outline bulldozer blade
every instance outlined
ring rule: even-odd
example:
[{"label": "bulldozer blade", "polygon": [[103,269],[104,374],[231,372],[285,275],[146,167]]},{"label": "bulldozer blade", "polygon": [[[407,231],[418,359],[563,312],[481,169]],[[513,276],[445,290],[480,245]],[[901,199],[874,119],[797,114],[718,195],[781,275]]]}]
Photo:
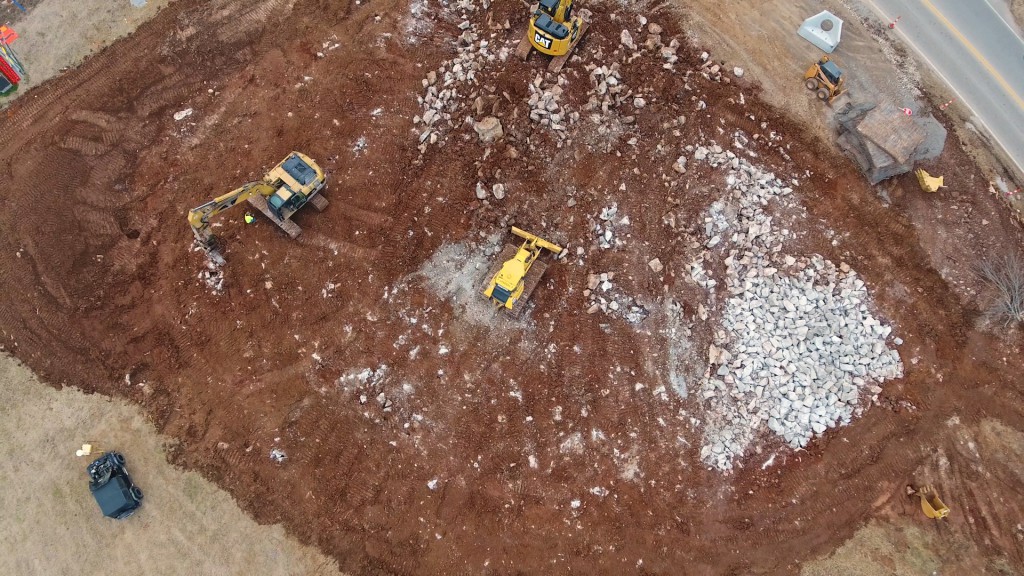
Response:
[{"label": "bulldozer blade", "polygon": [[528,241],[536,241],[537,245],[542,248],[552,252],[557,256],[561,254],[564,250],[563,248],[538,236],[514,226],[513,225],[512,230],[513,234]]},{"label": "bulldozer blade", "polygon": [[282,220],[276,217],[270,210],[266,200],[263,196],[254,195],[249,197],[247,200],[249,204],[258,210],[274,223],[293,239],[297,238],[302,232],[301,227],[290,220]]}]

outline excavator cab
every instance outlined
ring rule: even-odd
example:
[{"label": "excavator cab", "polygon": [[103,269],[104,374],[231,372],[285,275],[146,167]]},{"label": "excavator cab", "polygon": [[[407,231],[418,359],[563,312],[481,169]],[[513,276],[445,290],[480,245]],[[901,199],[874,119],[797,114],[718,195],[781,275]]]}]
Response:
[{"label": "excavator cab", "polygon": [[322,188],[322,176],[297,153],[293,153],[280,164],[272,170],[268,176],[272,181],[277,190],[267,198],[267,207],[278,220],[286,220],[299,209]]}]

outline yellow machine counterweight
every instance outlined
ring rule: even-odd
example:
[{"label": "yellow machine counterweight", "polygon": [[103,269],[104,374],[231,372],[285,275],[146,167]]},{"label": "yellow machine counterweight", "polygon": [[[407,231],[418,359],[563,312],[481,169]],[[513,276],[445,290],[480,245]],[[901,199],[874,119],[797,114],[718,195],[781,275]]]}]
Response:
[{"label": "yellow machine counterweight", "polygon": [[548,67],[550,72],[559,72],[589,27],[590,11],[584,10],[574,13],[573,0],[540,0],[531,6],[531,14],[526,33],[516,50],[517,55],[523,60],[527,59],[532,49],[553,57]]},{"label": "yellow machine counterweight", "polygon": [[564,248],[514,226],[511,233],[525,240],[520,247],[506,246],[499,258],[500,269],[492,270],[484,295],[499,306],[511,310],[518,310],[536,287],[546,269],[546,264],[539,260],[543,250],[547,250],[558,256]]}]

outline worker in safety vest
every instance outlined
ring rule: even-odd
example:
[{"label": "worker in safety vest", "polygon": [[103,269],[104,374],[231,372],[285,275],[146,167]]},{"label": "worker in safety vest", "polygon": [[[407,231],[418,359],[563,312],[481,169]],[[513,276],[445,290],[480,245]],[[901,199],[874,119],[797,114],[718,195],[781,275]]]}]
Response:
[{"label": "worker in safety vest", "polygon": [[244,216],[244,220],[246,224],[251,224],[255,222],[255,218],[253,214],[249,212],[246,212]]}]

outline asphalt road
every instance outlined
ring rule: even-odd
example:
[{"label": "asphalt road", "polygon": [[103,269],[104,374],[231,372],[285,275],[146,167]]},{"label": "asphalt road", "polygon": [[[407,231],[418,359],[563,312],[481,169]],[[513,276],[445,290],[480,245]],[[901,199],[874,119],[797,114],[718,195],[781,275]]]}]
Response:
[{"label": "asphalt road", "polygon": [[1000,0],[862,0],[887,23],[901,16],[893,32],[901,37],[928,64],[940,75],[956,94],[956,98],[972,110],[982,128],[988,131],[1021,171],[1024,172],[1024,76],[1024,42],[990,3]]}]

